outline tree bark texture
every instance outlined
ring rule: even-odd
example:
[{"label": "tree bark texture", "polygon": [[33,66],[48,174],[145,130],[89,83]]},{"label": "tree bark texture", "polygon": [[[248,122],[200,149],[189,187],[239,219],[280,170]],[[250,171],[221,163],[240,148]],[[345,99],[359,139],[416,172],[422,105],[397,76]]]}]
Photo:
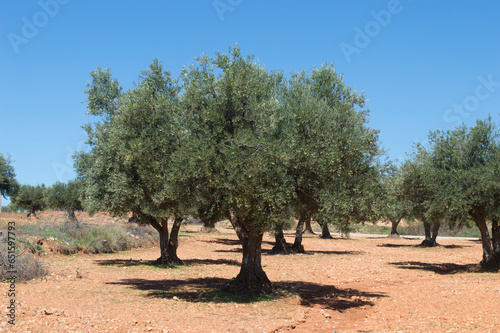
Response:
[{"label": "tree bark texture", "polygon": [[394,238],[396,238],[400,236],[398,232],[397,233],[397,228],[399,225],[401,220],[397,220],[393,219],[392,221],[391,219],[391,231],[389,237]]},{"label": "tree bark texture", "polygon": [[483,252],[483,258],[481,262],[481,266],[487,269],[494,268],[498,268],[500,265],[500,257],[494,252],[492,239],[490,238],[488,229],[487,227],[485,214],[480,211],[476,209],[469,213],[474,220],[480,231],[481,235],[482,244]]},{"label": "tree bark texture", "polygon": [[423,220],[424,227],[425,233],[425,237],[424,241],[419,245],[422,247],[434,247],[438,245],[436,241],[440,224],[439,222],[435,222],[432,224],[426,220],[424,218]]},{"label": "tree bark texture", "polygon": [[324,223],[320,223],[320,224],[322,228],[322,233],[320,237],[320,238],[325,239],[333,239],[333,237],[332,237],[328,227],[328,223],[326,222],[322,222]]},{"label": "tree bark texture", "polygon": [[273,292],[273,286],[262,267],[261,260],[261,249],[263,232],[249,228],[253,224],[244,222],[234,211],[230,211],[230,220],[239,238],[242,243],[243,253],[242,261],[240,271],[238,275],[226,284],[224,290],[228,292],[240,294],[267,294]]},{"label": "tree bark texture", "polygon": [[304,232],[303,230],[304,226],[306,220],[310,220],[310,218],[308,219],[309,218],[300,217],[298,222],[297,225],[295,236],[294,244],[292,246],[292,250],[296,253],[303,253],[305,252],[304,247],[302,244],[302,236]]},{"label": "tree bark texture", "polygon": [[154,227],[158,231],[160,240],[160,256],[157,260],[157,263],[163,265],[181,265],[184,263],[177,257],[178,240],[178,236],[182,220],[182,217],[175,217],[171,233],[169,232],[168,225],[168,219],[164,218],[155,218],[149,215],[137,212],[138,216],[145,221]]},{"label": "tree bark texture", "polygon": [[312,218],[307,218],[305,221],[305,225],[303,233],[310,234],[315,234],[312,228],[311,223]]},{"label": "tree bark texture", "polygon": [[500,257],[500,231],[499,220],[498,216],[494,216],[492,219],[492,242],[493,250],[495,254],[499,259]]},{"label": "tree bark texture", "polygon": [[284,236],[283,229],[281,226],[276,226],[275,231],[274,229],[275,237],[275,244],[273,248],[271,249],[270,253],[273,254],[289,254],[293,253],[293,252],[290,246],[287,242]]}]

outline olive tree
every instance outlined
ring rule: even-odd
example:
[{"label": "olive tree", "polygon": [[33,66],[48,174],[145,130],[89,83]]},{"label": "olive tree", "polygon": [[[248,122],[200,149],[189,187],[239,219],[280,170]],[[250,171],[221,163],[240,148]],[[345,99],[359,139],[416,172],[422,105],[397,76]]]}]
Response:
[{"label": "olive tree", "polygon": [[[349,89],[341,90],[339,77],[329,65],[309,73],[294,74],[288,81],[279,73],[267,71],[250,57],[242,58],[239,47],[234,47],[229,55],[218,53],[215,58],[204,56],[197,58],[198,64],[184,69],[182,76],[185,92],[182,97],[193,125],[189,138],[191,159],[186,168],[194,170],[202,188],[209,189],[223,213],[228,215],[243,246],[243,258],[240,273],[226,286],[229,291],[264,293],[272,290],[272,285],[262,268],[261,259],[262,233],[273,230],[277,234],[289,218],[295,214],[303,220],[319,211],[326,221],[341,217],[349,222],[365,218],[369,204],[362,198],[370,179],[375,179],[377,169],[375,161],[380,153],[377,144],[377,132],[365,127],[367,112],[355,108],[363,103],[359,96],[345,97]],[[308,212],[298,212],[302,208]]]},{"label": "olive tree", "polygon": [[17,207],[28,211],[27,217],[36,217],[36,212],[42,210],[46,207],[46,201],[45,194],[46,188],[44,184],[35,186],[29,185],[22,185],[12,198],[12,203]]},{"label": "olive tree", "polygon": [[[368,193],[363,193],[362,188],[369,190],[368,184],[375,184],[377,172],[375,160],[380,154],[377,141],[377,132],[366,126],[368,111],[363,109],[365,102],[364,95],[358,93],[344,83],[342,74],[337,73],[331,64],[326,64],[318,68],[314,68],[311,72],[292,75],[287,85],[282,101],[293,118],[293,144],[290,149],[291,160],[289,174],[295,188],[293,207],[298,221],[295,240],[292,249],[297,252],[304,252],[301,242],[304,225],[309,225],[313,215],[323,228],[322,237],[329,238],[328,223],[338,221],[341,215],[345,223],[362,220],[368,216],[359,212],[367,213],[368,206],[359,202],[369,197]],[[349,210],[343,210],[347,201],[356,202],[357,208]],[[349,187],[358,193],[350,192],[353,196],[339,194],[350,190],[340,185],[349,183]]]},{"label": "olive tree", "polygon": [[[148,70],[142,72],[137,86],[123,94],[116,80],[112,79],[108,69],[104,71],[99,69],[91,74],[93,79],[87,88],[89,114],[101,116],[99,123],[86,125],[89,138],[90,152],[83,152],[78,155],[77,169],[85,188],[85,207],[92,213],[99,211],[106,211],[114,215],[123,215],[133,211],[145,222],[151,225],[159,232],[161,256],[158,260],[161,264],[182,264],[177,255],[178,235],[182,220],[186,216],[185,203],[186,187],[179,191],[178,171],[170,156],[178,149],[185,132],[182,126],[183,119],[179,101],[179,87],[176,79],[167,71],[163,71],[161,63],[155,59],[150,65]],[[172,231],[169,231],[169,219],[173,219]]]},{"label": "olive tree", "polygon": [[[482,266],[486,268],[500,268],[500,231],[498,225],[498,219],[500,215],[500,149],[499,132],[496,125],[489,118],[485,120],[478,120],[475,125],[470,128],[464,125],[449,131],[436,131],[430,134],[429,139],[431,145],[432,159],[432,166],[444,181],[440,200],[441,204],[447,206],[446,217],[447,221],[452,224],[463,224],[472,219],[480,230],[483,250]],[[491,238],[487,225],[487,221],[491,221],[492,227],[492,234]]]},{"label": "olive tree", "polygon": [[209,189],[220,204],[223,214],[227,214],[242,244],[243,250],[243,259],[239,274],[227,284],[227,290],[235,292],[268,293],[274,288],[262,268],[261,259],[261,247],[263,234],[290,216],[288,208],[294,190],[287,175],[290,118],[277,97],[276,90],[282,81],[282,76],[278,73],[269,73],[261,66],[253,61],[252,57],[242,57],[239,47],[232,48],[229,55],[218,53],[215,58],[204,56],[197,58],[198,66],[191,65],[183,70],[182,78],[185,86],[184,101],[193,123],[189,146],[191,161],[187,166],[195,172],[202,186]]},{"label": "olive tree", "polygon": [[433,247],[438,245],[436,241],[440,226],[445,216],[446,210],[446,205],[442,200],[443,180],[432,166],[430,153],[423,146],[418,144],[415,153],[411,159],[403,163],[400,170],[402,179],[401,188],[399,195],[399,200],[408,203],[408,216],[416,219],[424,223],[425,239],[420,245],[423,247]]},{"label": "olive tree", "polygon": [[69,221],[79,226],[79,223],[74,212],[83,210],[82,201],[82,192],[83,190],[81,180],[73,180],[66,183],[57,182],[46,190],[45,196],[48,207],[55,209],[60,209],[66,211]]},{"label": "olive tree", "polygon": [[380,218],[384,221],[389,221],[391,224],[391,231],[388,237],[400,237],[397,229],[402,219],[408,216],[409,205],[402,194],[402,186],[403,180],[401,170],[395,167],[393,167],[388,169],[389,171],[382,180],[382,188],[383,190],[379,199],[379,210]]}]

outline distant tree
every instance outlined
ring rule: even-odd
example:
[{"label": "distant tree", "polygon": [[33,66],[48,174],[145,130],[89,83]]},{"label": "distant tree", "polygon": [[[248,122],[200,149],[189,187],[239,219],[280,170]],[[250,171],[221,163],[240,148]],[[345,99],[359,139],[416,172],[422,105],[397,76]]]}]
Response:
[{"label": "distant tree", "polygon": [[12,202],[16,205],[15,206],[28,211],[28,217],[36,217],[36,212],[42,210],[46,207],[45,193],[46,189],[44,184],[35,186],[30,185],[22,185],[16,193],[12,198]]},{"label": "distant tree", "polygon": [[[163,70],[161,63],[156,58],[150,65],[147,71],[142,71],[138,86],[121,95],[117,81],[110,78],[109,70],[103,71],[99,69],[91,74],[93,79],[87,89],[89,114],[102,116],[100,123],[86,125],[91,151],[87,153],[82,152],[77,157],[77,169],[85,189],[84,206],[91,212],[106,211],[114,215],[123,215],[132,212],[137,214],[142,221],[151,225],[159,232],[161,254],[157,261],[162,264],[183,264],[177,255],[178,235],[182,220],[188,216],[184,205],[189,202],[184,195],[189,189],[178,184],[182,171],[177,169],[171,157],[178,148],[182,138],[186,133],[182,126],[183,119],[179,105],[179,86],[169,72]],[[169,221],[172,217],[173,221],[172,231],[169,231]]]},{"label": "distant tree", "polygon": [[[444,181],[439,202],[447,206],[446,219],[450,224],[465,224],[468,220],[472,219],[480,230],[483,248],[482,267],[500,269],[500,232],[498,224],[500,213],[500,135],[496,125],[489,118],[485,120],[478,120],[474,127],[461,126],[449,131],[436,131],[431,133],[429,137],[431,148],[432,166]],[[490,236],[486,221],[491,221],[492,227],[492,238]]]},{"label": "distant tree", "polygon": [[15,178],[16,176],[14,169],[11,162],[10,158],[6,157],[0,152],[0,213],[1,211],[1,197],[7,198],[13,196],[19,188],[19,184]]},{"label": "distant tree", "polygon": [[428,151],[422,145],[417,145],[417,149],[411,160],[406,161],[401,167],[401,174],[402,180],[401,187],[400,200],[408,203],[408,216],[416,219],[424,223],[425,239],[420,245],[424,247],[433,247],[438,245],[436,241],[440,226],[445,216],[446,210],[446,206],[441,199],[443,181],[431,164],[431,157]]},{"label": "distant tree", "polygon": [[[311,218],[315,216],[323,231],[321,237],[331,238],[328,228],[328,222],[342,222],[338,226],[367,218],[367,205],[361,203],[366,195],[361,192],[362,187],[368,190],[369,181],[361,182],[360,178],[367,180],[366,176],[375,174],[368,169],[376,168],[374,162],[380,153],[377,144],[377,132],[366,126],[368,112],[364,110],[365,98],[344,83],[342,74],[337,73],[332,64],[326,64],[321,67],[313,69],[310,73],[292,75],[281,99],[294,120],[294,140],[289,153],[291,157],[289,174],[295,187],[295,201],[293,205],[298,221],[294,245],[291,247],[297,252],[304,252],[301,244],[304,225],[310,229]],[[359,208],[351,209],[343,209],[354,203],[356,201]],[[350,190],[352,196],[344,195]],[[343,187],[348,184],[349,188]]]},{"label": "distant tree", "polygon": [[382,181],[382,186],[383,190],[379,199],[379,211],[381,220],[391,222],[391,231],[388,237],[400,237],[397,229],[402,219],[408,216],[409,204],[405,199],[402,192],[403,179],[400,171],[395,167],[391,168]]},{"label": "distant tree", "polygon": [[74,212],[83,210],[82,201],[83,189],[81,180],[76,180],[65,183],[57,182],[46,190],[46,201],[49,208],[64,210],[68,215],[69,221],[79,226],[79,223]]}]

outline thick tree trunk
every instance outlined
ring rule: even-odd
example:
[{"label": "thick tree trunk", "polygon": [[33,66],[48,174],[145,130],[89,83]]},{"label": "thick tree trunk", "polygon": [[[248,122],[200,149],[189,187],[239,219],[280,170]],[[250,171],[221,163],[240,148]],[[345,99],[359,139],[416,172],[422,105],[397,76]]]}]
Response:
[{"label": "thick tree trunk", "polygon": [[168,228],[168,220],[166,219],[162,219],[159,224],[160,227],[158,228],[157,229],[159,233],[160,243],[160,256],[157,260],[158,263],[163,264],[170,264],[168,256],[169,231]]},{"label": "thick tree trunk", "polygon": [[155,261],[161,265],[181,265],[184,263],[177,257],[178,238],[178,234],[181,226],[182,218],[176,217],[174,221],[171,234],[169,233],[168,224],[168,219],[162,218],[157,219],[149,215],[145,214],[141,212],[137,212],[138,216],[144,221],[151,225],[158,231],[160,240],[160,257]]},{"label": "thick tree trunk", "polygon": [[27,217],[35,217],[36,219],[36,212],[35,207],[31,206],[30,208],[30,212],[27,215]]},{"label": "thick tree trunk", "polygon": [[80,226],[80,224],[77,218],[76,219],[75,210],[72,208],[67,208],[67,212],[69,221],[70,222],[74,224],[78,227]]},{"label": "thick tree trunk", "polygon": [[492,242],[493,250],[495,254],[499,259],[500,257],[500,228],[498,218],[498,216],[493,216],[492,221]]},{"label": "thick tree trunk", "polygon": [[395,220],[391,220],[391,231],[388,237],[393,238],[398,238],[400,236],[398,232],[397,233],[397,228],[400,223],[401,220],[397,220],[393,219]]},{"label": "thick tree trunk", "polygon": [[500,266],[500,258],[494,251],[492,245],[492,241],[490,238],[489,233],[486,222],[485,215],[482,213],[475,210],[470,214],[474,220],[480,231],[481,235],[483,251],[483,258],[481,262],[481,266],[485,268],[495,268]]},{"label": "thick tree trunk", "polygon": [[183,218],[181,217],[175,217],[168,243],[167,252],[167,259],[170,264],[181,265],[184,263],[179,259],[177,255],[178,241],[178,236],[180,228]]},{"label": "thick tree trunk", "polygon": [[320,224],[322,228],[322,233],[320,237],[320,238],[325,239],[333,239],[333,237],[332,237],[328,227],[328,223],[326,222],[322,222],[324,223],[320,223]]},{"label": "thick tree trunk", "polygon": [[432,228],[432,234],[431,238],[433,246],[437,246],[438,245],[436,241],[437,239],[438,234],[440,226],[440,222],[438,221],[434,221]]},{"label": "thick tree trunk", "polygon": [[306,218],[300,217],[297,225],[294,243],[292,246],[292,250],[296,253],[303,253],[305,252],[304,248],[302,244],[302,236],[304,232],[303,230],[304,224],[306,220],[310,220],[310,218]]},{"label": "thick tree trunk", "polygon": [[315,234],[312,228],[311,223],[312,218],[307,218],[305,221],[305,225],[303,233],[310,234]]},{"label": "thick tree trunk", "polygon": [[273,292],[273,286],[262,268],[261,261],[261,249],[263,233],[257,230],[248,229],[249,224],[239,218],[235,212],[230,211],[230,220],[239,238],[242,243],[243,253],[241,268],[237,276],[227,283],[224,290],[229,292],[241,294],[267,294]]},{"label": "thick tree trunk", "polygon": [[436,228],[436,224],[432,225],[431,224],[431,223],[424,219],[423,221],[425,233],[425,237],[424,241],[419,245],[422,247],[434,247],[438,245],[436,242],[437,232],[439,228],[439,223],[437,223],[437,231],[435,228]]},{"label": "thick tree trunk", "polygon": [[276,226],[274,231],[275,235],[275,244],[273,248],[271,249],[270,254],[289,254],[293,253],[293,252],[290,246],[287,242],[284,236],[283,229],[281,226]]}]

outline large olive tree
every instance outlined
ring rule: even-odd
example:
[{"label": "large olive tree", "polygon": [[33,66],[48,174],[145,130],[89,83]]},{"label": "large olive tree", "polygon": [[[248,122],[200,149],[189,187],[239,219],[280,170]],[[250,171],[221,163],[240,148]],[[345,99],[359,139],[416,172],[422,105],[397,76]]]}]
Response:
[{"label": "large olive tree", "polygon": [[279,73],[270,73],[253,61],[252,57],[242,57],[239,47],[232,48],[229,55],[218,53],[215,58],[204,56],[197,58],[198,65],[185,68],[182,76],[185,86],[184,101],[193,125],[189,144],[190,150],[188,154],[191,158],[187,166],[195,171],[202,187],[209,189],[229,218],[243,246],[243,257],[240,272],[227,286],[227,290],[235,292],[268,293],[273,287],[261,265],[261,248],[263,233],[290,216],[288,209],[294,190],[286,171],[290,159],[288,155],[291,137],[290,130],[291,117],[282,106],[276,92],[283,79]]},{"label": "large olive tree", "polygon": [[[170,157],[179,147],[185,132],[183,128],[179,96],[179,85],[169,72],[163,70],[162,65],[155,59],[146,71],[142,72],[138,84],[134,88],[122,93],[116,80],[112,79],[109,70],[98,69],[91,73],[92,81],[87,88],[89,114],[101,116],[98,122],[86,126],[89,137],[90,152],[83,152],[78,155],[77,169],[85,187],[85,206],[90,212],[107,211],[114,215],[124,215],[131,211],[136,213],[143,221],[149,223],[159,232],[161,256],[158,260],[161,264],[182,264],[177,255],[178,237],[181,222],[186,215],[185,202],[186,189],[179,190],[179,173]],[[172,217],[173,221],[172,231],[169,231],[169,221]]]}]

